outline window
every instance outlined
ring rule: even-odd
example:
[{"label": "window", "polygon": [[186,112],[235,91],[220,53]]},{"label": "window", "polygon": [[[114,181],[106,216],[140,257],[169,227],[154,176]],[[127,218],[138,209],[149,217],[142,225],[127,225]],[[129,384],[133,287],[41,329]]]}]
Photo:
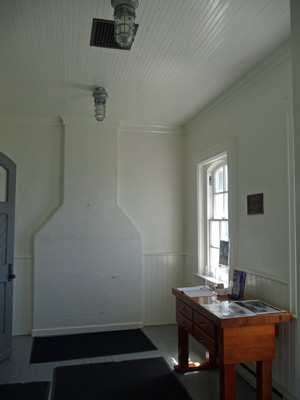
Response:
[{"label": "window", "polygon": [[[231,137],[217,145],[202,152],[193,157],[194,175],[195,188],[194,195],[195,200],[193,209],[194,217],[194,258],[195,262],[194,266],[197,270],[196,275],[203,277],[207,280],[214,282],[220,282],[229,283],[230,273],[230,268],[235,266],[236,220],[235,193],[235,138]],[[219,254],[220,240],[222,240],[222,256],[226,262],[228,258],[228,267],[220,267],[219,262]],[[226,243],[226,241],[230,242],[229,258]]]},{"label": "window", "polygon": [[228,201],[228,176],[227,157],[225,157],[220,160],[210,163],[207,172],[207,179],[206,202],[207,206],[206,215],[206,233],[207,252],[205,270],[205,274],[223,282],[228,283],[228,276],[229,268],[226,266],[222,266],[219,264],[220,248],[220,242],[221,240],[229,242],[229,236]]},{"label": "window", "polygon": [[220,240],[229,240],[228,233],[228,170],[226,160],[220,165],[218,162],[212,164],[211,168],[208,169],[207,176],[208,181],[207,198],[207,224],[208,250],[207,265],[214,266],[218,266],[219,262],[219,252]]}]

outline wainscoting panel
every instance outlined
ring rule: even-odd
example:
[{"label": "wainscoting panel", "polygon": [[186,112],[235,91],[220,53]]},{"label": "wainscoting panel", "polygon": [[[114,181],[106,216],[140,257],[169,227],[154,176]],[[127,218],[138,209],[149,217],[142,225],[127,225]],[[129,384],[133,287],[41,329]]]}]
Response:
[{"label": "wainscoting panel", "polygon": [[143,323],[145,326],[171,324],[175,323],[175,298],[172,294],[172,287],[179,287],[184,285],[184,255],[172,253],[173,254],[147,254],[143,256]]},{"label": "wainscoting panel", "polygon": [[286,282],[270,278],[260,276],[247,272],[246,278],[245,293],[250,296],[256,298],[256,297],[263,301],[271,304],[285,310],[290,310],[290,304],[289,287],[288,282]]},{"label": "wainscoting panel", "polygon": [[33,306],[33,257],[18,257],[14,259],[14,273],[17,275],[14,281],[13,296],[13,336],[22,335],[30,335],[32,330]]},{"label": "wainscoting panel", "polygon": [[[278,335],[276,338],[276,358],[273,362],[273,386],[288,399],[293,399],[297,392],[297,369],[296,365],[297,359],[297,324],[295,318],[291,323],[283,324],[279,324],[278,329]],[[288,282],[280,279],[264,277],[247,272],[246,280],[245,293],[250,296],[256,298],[285,310],[289,311],[291,308],[289,290],[290,288]],[[250,363],[246,365],[255,372],[256,367],[254,363]]]}]

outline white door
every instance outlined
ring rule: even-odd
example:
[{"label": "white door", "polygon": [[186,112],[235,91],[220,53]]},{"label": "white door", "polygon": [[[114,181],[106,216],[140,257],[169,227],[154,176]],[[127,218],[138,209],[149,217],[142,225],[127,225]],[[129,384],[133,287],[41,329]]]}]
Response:
[{"label": "white door", "polygon": [[15,193],[16,171],[16,165],[7,157],[2,153],[0,153],[0,361],[10,356],[12,345],[12,313],[13,291],[13,280],[15,277],[13,270],[14,252],[14,230],[15,208]]}]

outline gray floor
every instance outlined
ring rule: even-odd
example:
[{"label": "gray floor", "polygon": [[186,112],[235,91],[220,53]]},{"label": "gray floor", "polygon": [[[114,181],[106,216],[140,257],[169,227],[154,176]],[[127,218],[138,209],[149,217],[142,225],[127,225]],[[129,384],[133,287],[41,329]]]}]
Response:
[{"label": "gray floor", "polygon": [[[132,359],[156,357],[164,357],[172,369],[177,359],[177,325],[147,327],[143,328],[144,333],[149,337],[159,350],[149,352],[103,357],[76,360],[52,363],[34,364],[29,364],[32,340],[31,336],[19,336],[13,338],[13,354],[9,359],[0,363],[0,384],[7,383],[37,381],[52,381],[53,369],[58,366],[102,362],[119,361]],[[188,391],[194,400],[210,400],[219,398],[219,373],[217,369],[199,372],[183,373],[176,374]],[[241,400],[256,400],[256,392],[247,382],[237,375],[236,384],[236,399]],[[190,361],[201,361],[205,355],[201,345],[191,338],[190,343]]]}]

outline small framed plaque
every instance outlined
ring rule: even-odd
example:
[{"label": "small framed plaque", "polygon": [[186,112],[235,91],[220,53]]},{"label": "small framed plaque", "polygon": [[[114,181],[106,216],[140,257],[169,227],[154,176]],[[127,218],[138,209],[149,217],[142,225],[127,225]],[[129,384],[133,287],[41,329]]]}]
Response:
[{"label": "small framed plaque", "polygon": [[261,193],[259,194],[248,195],[247,198],[247,211],[249,215],[260,214],[264,214],[264,210],[263,193]]}]

